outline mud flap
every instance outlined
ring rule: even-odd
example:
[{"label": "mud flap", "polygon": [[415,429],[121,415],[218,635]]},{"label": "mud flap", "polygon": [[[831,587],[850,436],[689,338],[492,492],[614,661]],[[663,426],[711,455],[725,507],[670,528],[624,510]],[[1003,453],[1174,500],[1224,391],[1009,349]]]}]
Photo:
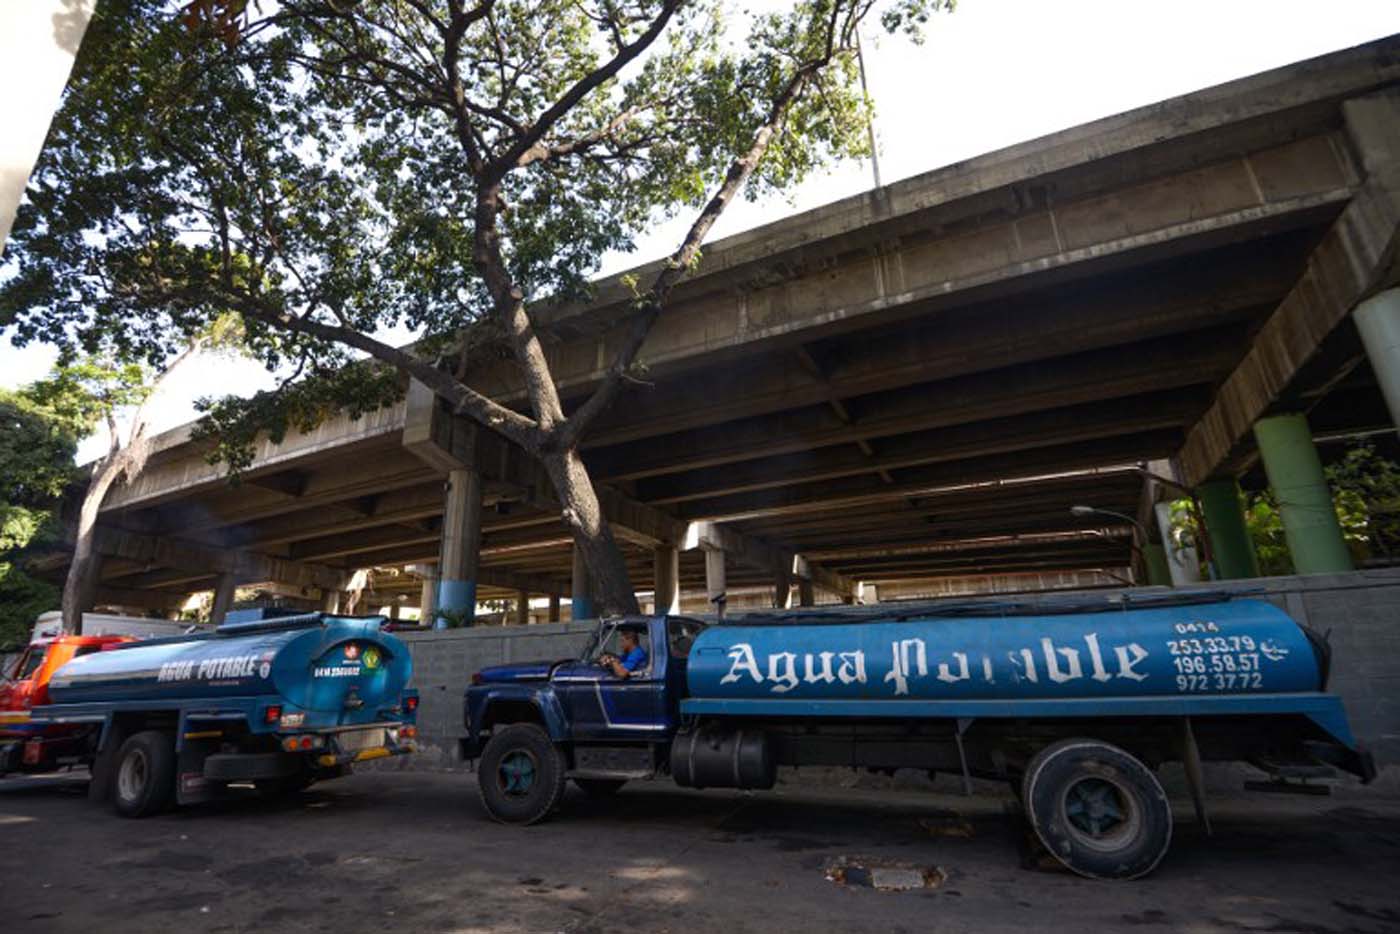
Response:
[{"label": "mud flap", "polygon": [[204,774],[205,760],[219,749],[218,741],[185,739],[180,745],[176,762],[176,798],[179,805],[202,803],[221,796],[225,790],[222,784],[209,781]]},{"label": "mud flap", "polygon": [[112,773],[118,751],[128,736],[128,731],[109,717],[99,736],[97,750],[90,768],[91,778],[88,790],[88,797],[91,802],[104,803],[110,800],[112,789]]}]

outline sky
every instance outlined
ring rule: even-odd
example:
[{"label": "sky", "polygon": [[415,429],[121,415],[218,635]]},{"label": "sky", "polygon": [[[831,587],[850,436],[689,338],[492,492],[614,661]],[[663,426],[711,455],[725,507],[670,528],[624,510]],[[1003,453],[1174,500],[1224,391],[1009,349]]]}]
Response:
[{"label": "sky", "polygon": [[[1400,1],[1384,0],[1176,0],[1170,3],[1132,0],[959,0],[955,12],[935,17],[922,47],[865,29],[865,53],[869,90],[878,111],[875,124],[882,181],[886,184],[1000,148],[1143,105],[1400,32]],[[215,358],[179,372],[151,408],[156,431],[174,427],[195,417],[194,398],[225,392],[248,394],[272,385],[272,378],[255,363]],[[716,225],[711,241],[870,189],[873,184],[869,161],[844,165],[784,196],[755,203],[736,201]],[[11,387],[43,376],[54,358],[45,348],[17,349],[0,342],[0,385]],[[640,241],[636,253],[608,257],[602,272],[616,272],[672,251],[689,221],[682,218],[660,227]],[[94,437],[79,451],[80,462],[102,454],[105,442]]]}]

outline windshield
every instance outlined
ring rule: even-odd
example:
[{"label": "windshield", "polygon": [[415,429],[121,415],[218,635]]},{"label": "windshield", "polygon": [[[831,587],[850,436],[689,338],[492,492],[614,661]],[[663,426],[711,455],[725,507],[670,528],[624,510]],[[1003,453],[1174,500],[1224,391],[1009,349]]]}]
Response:
[{"label": "windshield", "polygon": [[20,659],[14,670],[13,676],[14,680],[26,680],[41,666],[46,653],[46,648],[31,648]]},{"label": "windshield", "polygon": [[582,661],[591,661],[600,654],[608,636],[615,624],[600,620],[596,626],[579,658]]}]

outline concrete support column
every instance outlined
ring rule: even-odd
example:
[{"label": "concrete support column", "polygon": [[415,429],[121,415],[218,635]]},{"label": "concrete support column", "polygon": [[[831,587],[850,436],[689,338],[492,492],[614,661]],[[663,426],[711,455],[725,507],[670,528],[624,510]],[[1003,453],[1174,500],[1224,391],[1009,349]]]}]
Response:
[{"label": "concrete support column", "polygon": [[211,612],[211,622],[215,625],[222,624],[233,602],[235,591],[235,580],[232,573],[224,573],[219,575],[215,591]]},{"label": "concrete support column", "polygon": [[815,588],[812,580],[808,578],[801,578],[798,583],[799,587],[799,602],[801,607],[811,607],[815,606]]},{"label": "concrete support column", "polygon": [[399,600],[396,598],[389,604],[388,611],[388,617],[392,620],[398,620],[400,617],[401,605]]},{"label": "concrete support column", "polygon": [[1148,584],[1152,586],[1171,586],[1172,583],[1164,546],[1160,543],[1145,541],[1141,547]]},{"label": "concrete support column", "polygon": [[774,607],[780,609],[791,608],[792,602],[793,558],[780,558],[774,574]]},{"label": "concrete support column", "polygon": [[548,622],[559,622],[561,617],[561,595],[557,593],[549,594]]},{"label": "concrete support column", "polygon": [[1300,574],[1337,573],[1353,570],[1353,564],[1338,521],[1329,487],[1305,415],[1287,414],[1260,419],[1254,426],[1254,433],[1271,487],[1279,503],[1280,513],[1296,572]]},{"label": "concrete support column", "polygon": [[1353,312],[1353,317],[1394,423],[1400,427],[1400,288],[1393,288],[1362,301]]},{"label": "concrete support column", "polygon": [[705,549],[706,588],[709,604],[718,610],[721,603],[725,601],[727,588],[726,577],[725,552],[720,549]]},{"label": "concrete support column", "polygon": [[1221,579],[1235,579],[1259,577],[1259,566],[1244,515],[1241,490],[1235,478],[1209,480],[1197,489],[1216,572]]},{"label": "concrete support column", "polygon": [[595,617],[594,603],[589,579],[582,553],[575,544],[573,549],[572,564],[571,616],[573,620],[590,619]]},{"label": "concrete support column", "polygon": [[419,615],[419,626],[431,626],[435,617],[438,582],[439,577],[436,565],[421,565],[422,577],[421,585]]},{"label": "concrete support column", "polygon": [[481,538],[482,496],[480,476],[475,470],[457,469],[448,473],[439,564],[439,573],[434,628],[443,629],[448,627],[447,613],[469,625],[473,622],[476,599],[476,578]]},{"label": "concrete support column", "polygon": [[671,546],[659,546],[653,550],[655,583],[654,612],[659,615],[680,613],[679,550]]},{"label": "concrete support column", "polygon": [[341,612],[342,592],[335,590],[326,590],[323,597],[322,612],[334,615]]},{"label": "concrete support column", "polygon": [[516,625],[529,625],[531,621],[530,612],[529,593],[523,590],[517,593],[516,610]]},{"label": "concrete support column", "polygon": [[1198,553],[1194,547],[1189,548],[1175,549],[1172,542],[1171,504],[1159,501],[1154,508],[1155,517],[1164,546],[1167,569],[1173,586],[1186,586],[1200,581]]}]

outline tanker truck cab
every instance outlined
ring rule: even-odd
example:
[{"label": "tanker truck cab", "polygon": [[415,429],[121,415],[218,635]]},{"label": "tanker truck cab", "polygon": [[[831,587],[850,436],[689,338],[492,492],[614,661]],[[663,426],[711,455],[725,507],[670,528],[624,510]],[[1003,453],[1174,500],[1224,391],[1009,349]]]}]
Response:
[{"label": "tanker truck cab", "polygon": [[357,618],[309,614],[221,625],[210,633],[129,643],[108,651],[76,658],[55,672],[49,684],[50,703],[33,711],[34,721],[49,725],[83,725],[92,737],[85,757],[92,770],[89,798],[112,801],[118,813],[134,817],[157,813],[173,803],[192,804],[223,795],[232,784],[251,784],[267,794],[284,794],[348,772],[354,763],[411,752],[415,745],[417,692],[404,689],[412,670],[407,646],[383,629],[383,617]]},{"label": "tanker truck cab", "polygon": [[[531,822],[541,819],[556,805],[569,778],[589,795],[610,795],[630,780],[652,777],[665,768],[666,753],[680,723],[680,701],[684,695],[689,647],[706,625],[698,620],[681,617],[627,617],[600,621],[579,658],[496,666],[475,672],[463,702],[467,734],[460,743],[464,759],[481,758],[479,788],[489,812],[506,822]],[[647,661],[621,679],[603,662],[606,657],[621,657],[623,633],[634,633]]]},{"label": "tanker truck cab", "polygon": [[[753,613],[711,625],[680,617],[630,618],[603,622],[579,659],[488,668],[476,674],[466,692],[464,756],[480,759],[478,785],[486,812],[502,822],[533,823],[554,810],[569,778],[594,795],[616,791],[628,780],[666,774],[685,788],[771,789],[779,765],[845,767],[888,773],[901,769],[950,773],[969,794],[973,778],[1005,782],[1023,805],[1029,825],[1051,855],[1076,873],[1097,878],[1133,878],[1150,872],[1168,852],[1174,814],[1155,772],[1166,762],[1182,764],[1198,819],[1209,832],[1202,762],[1243,762],[1264,774],[1245,788],[1314,794],[1345,772],[1367,783],[1377,774],[1371,755],[1352,737],[1341,700],[1326,690],[1331,656],[1325,640],[1267,602],[1215,592],[1128,593]],[[627,680],[614,678],[597,661],[611,650],[620,628],[645,634],[651,667]]]},{"label": "tanker truck cab", "polygon": [[90,729],[81,726],[48,724],[33,719],[33,709],[49,702],[49,683],[54,673],[72,659],[131,641],[129,637],[117,635],[91,636],[65,635],[43,635],[34,639],[5,672],[0,672],[0,775],[10,772],[39,772],[80,763]]}]

